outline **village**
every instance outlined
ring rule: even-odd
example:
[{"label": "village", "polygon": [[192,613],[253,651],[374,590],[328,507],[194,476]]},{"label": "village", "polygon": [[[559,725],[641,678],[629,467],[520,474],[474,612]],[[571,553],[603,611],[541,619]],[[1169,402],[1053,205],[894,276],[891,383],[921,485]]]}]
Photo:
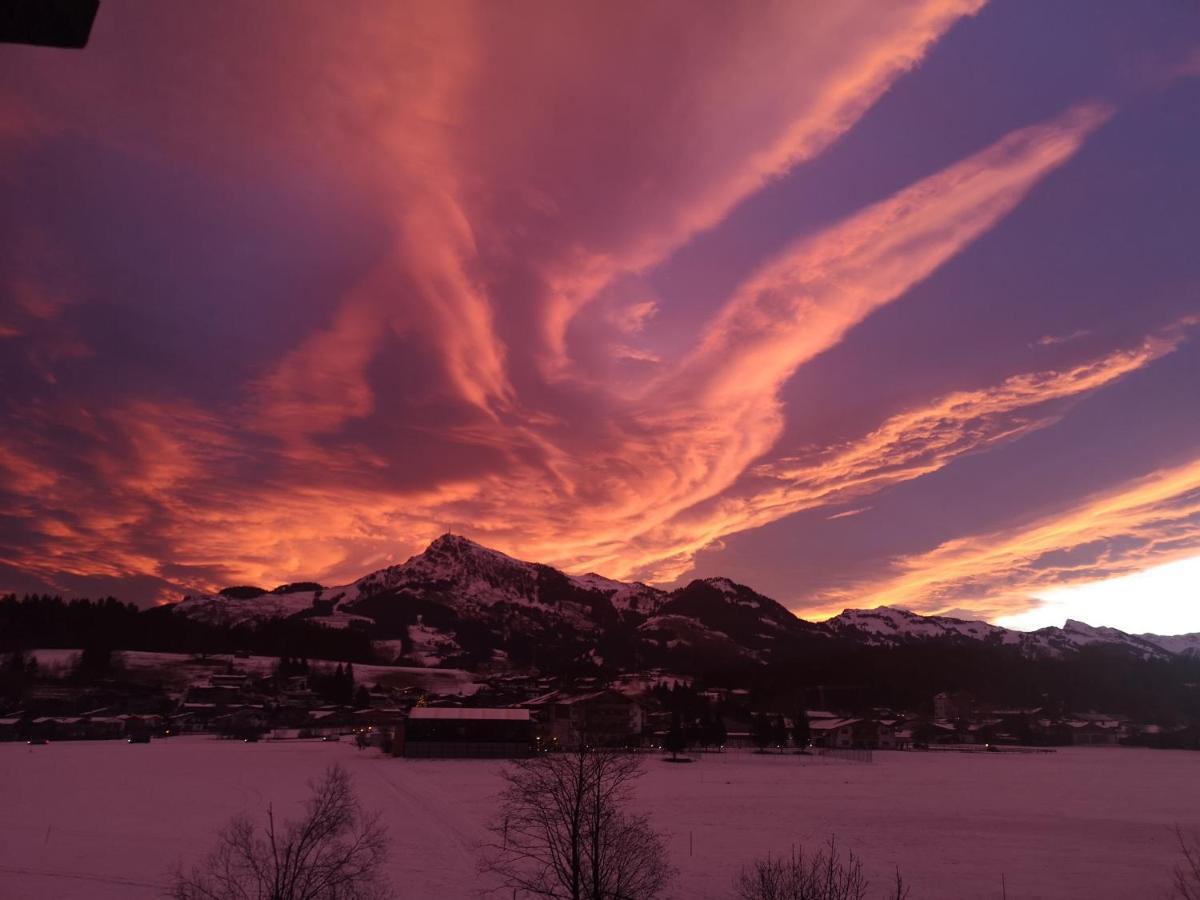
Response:
[{"label": "village", "polygon": [[352,663],[319,663],[286,657],[274,660],[227,656],[188,660],[190,680],[173,688],[124,674],[118,666],[82,679],[78,671],[95,661],[72,658],[73,669],[37,673],[36,656],[14,663],[15,654],[3,663],[9,676],[19,664],[26,675],[23,690],[0,703],[0,741],[26,741],[32,744],[80,740],[120,740],[143,743],[183,734],[207,734],[231,740],[346,740],[396,756],[512,758],[589,746],[678,754],[750,750],[765,752],[868,753],[876,751],[992,751],[1069,746],[1200,748],[1200,729],[1133,719],[1117,714],[1046,707],[1010,708],[991,705],[966,692],[939,692],[922,708],[905,710],[858,706],[823,686],[801,687],[786,697],[762,697],[745,688],[710,687],[660,670],[603,681],[593,676],[566,680],[528,674],[505,673],[479,677],[470,683],[423,683],[419,675],[399,681],[369,666],[367,677],[357,676]]}]

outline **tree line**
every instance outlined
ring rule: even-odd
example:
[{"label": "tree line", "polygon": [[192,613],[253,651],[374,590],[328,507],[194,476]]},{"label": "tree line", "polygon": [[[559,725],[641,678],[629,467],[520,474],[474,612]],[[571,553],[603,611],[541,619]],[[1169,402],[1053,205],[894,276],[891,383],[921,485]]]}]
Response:
[{"label": "tree line", "polygon": [[301,619],[278,619],[232,626],[210,625],[173,612],[169,605],[142,610],[113,598],[65,600],[58,595],[0,596],[0,653],[39,648],[103,648],[109,650],[136,650],[198,654],[246,652],[268,656],[288,655],[359,662],[375,661],[370,636],[359,630],[326,628]]}]

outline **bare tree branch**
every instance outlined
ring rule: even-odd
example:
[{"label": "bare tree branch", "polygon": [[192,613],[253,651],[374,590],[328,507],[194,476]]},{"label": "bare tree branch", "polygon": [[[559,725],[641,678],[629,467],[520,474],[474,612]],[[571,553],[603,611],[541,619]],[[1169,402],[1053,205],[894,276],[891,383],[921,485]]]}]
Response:
[{"label": "bare tree branch", "polygon": [[479,869],[500,879],[505,888],[548,900],[650,900],[661,896],[673,872],[667,862],[664,842],[645,819],[625,812],[632,783],[642,772],[639,758],[615,752],[585,749],[574,753],[545,755],[517,763],[507,773],[498,817],[489,828],[490,839],[484,846]]},{"label": "bare tree branch", "polygon": [[273,809],[269,805],[262,833],[246,815],[236,817],[219,833],[216,847],[205,861],[185,873],[181,868],[175,872],[169,894],[175,900],[382,900],[390,895],[381,877],[387,853],[387,834],[377,815],[365,815],[353,792],[349,776],[340,766],[333,766],[314,784],[303,818],[277,827]]},{"label": "bare tree branch", "polygon": [[1175,868],[1174,896],[1180,900],[1200,900],[1200,840],[1193,836],[1189,838],[1177,824],[1175,829],[1183,859]]},{"label": "bare tree branch", "polygon": [[[763,858],[742,869],[735,882],[737,900],[866,900],[868,884],[861,862],[853,852],[847,852],[844,859],[835,839],[831,838],[826,848],[806,857],[803,847],[797,847],[789,858]],[[897,869],[893,889],[887,894],[887,900],[906,900],[909,891]]]}]

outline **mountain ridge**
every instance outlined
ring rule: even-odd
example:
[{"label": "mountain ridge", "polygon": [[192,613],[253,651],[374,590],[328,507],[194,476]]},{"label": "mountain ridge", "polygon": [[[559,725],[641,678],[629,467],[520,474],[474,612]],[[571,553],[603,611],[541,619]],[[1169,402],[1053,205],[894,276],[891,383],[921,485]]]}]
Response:
[{"label": "mountain ridge", "polygon": [[521,664],[578,661],[628,668],[693,659],[764,663],[803,652],[805,642],[839,640],[855,645],[894,646],[928,640],[1014,647],[1028,656],[1061,655],[1095,644],[1117,645],[1144,658],[1200,657],[1200,635],[1132,635],[1117,629],[1068,620],[1063,624],[1025,633],[980,621],[925,615],[898,608],[850,609],[820,623],[798,617],[777,601],[724,577],[698,578],[670,592],[638,582],[623,582],[593,573],[573,576],[547,565],[520,560],[461,536],[446,533],[407,561],[372,572],[347,585],[327,587],[310,582],[282,585],[271,591],[243,586],[210,594],[190,594],[174,607],[175,613],[214,625],[233,625],[284,618],[303,618],[328,627],[365,629],[378,644],[421,664],[495,660]]}]

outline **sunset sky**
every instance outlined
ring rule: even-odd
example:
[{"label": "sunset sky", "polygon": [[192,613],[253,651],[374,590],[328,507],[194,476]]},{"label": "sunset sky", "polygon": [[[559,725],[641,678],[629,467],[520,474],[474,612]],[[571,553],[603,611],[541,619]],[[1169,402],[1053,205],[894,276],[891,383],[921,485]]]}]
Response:
[{"label": "sunset sky", "polygon": [[848,0],[836,3],[132,3],[104,0],[85,51],[0,45],[0,590],[118,596],[144,605],[234,583],[344,582],[412,555],[447,529],[525,559],[667,586],[718,573],[755,587],[805,616],[883,604],[1035,627],[1074,617],[1135,631],[1200,631],[1200,5],[1182,0],[1143,3]]}]

